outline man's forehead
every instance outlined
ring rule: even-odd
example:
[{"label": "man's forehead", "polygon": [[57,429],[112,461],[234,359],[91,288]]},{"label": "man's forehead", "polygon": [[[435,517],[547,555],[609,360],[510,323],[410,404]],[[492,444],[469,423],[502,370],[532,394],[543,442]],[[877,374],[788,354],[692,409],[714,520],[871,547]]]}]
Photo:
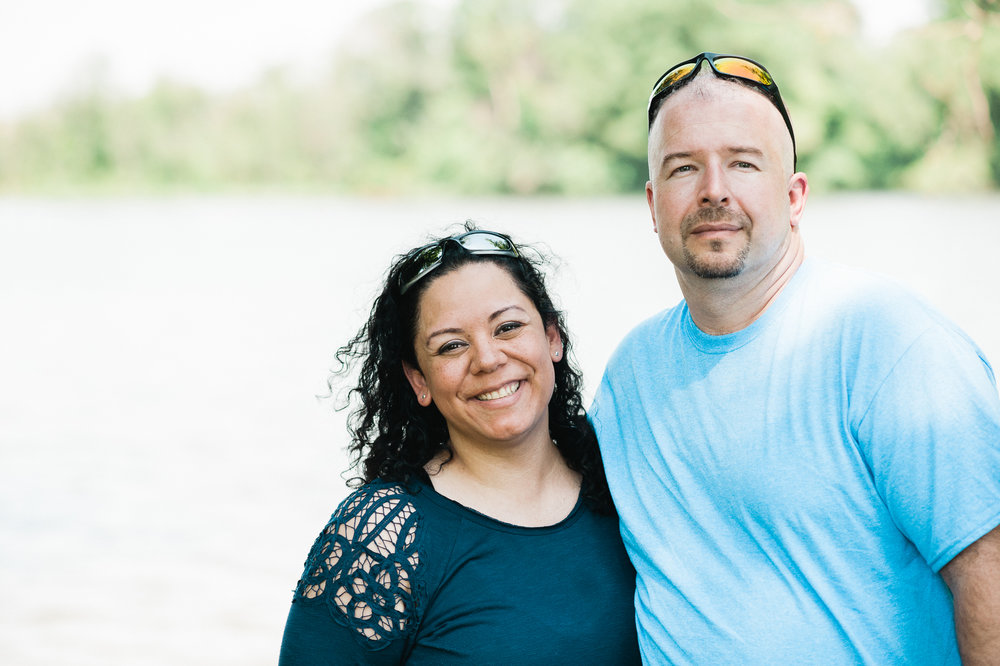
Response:
[{"label": "man's forehead", "polygon": [[679,112],[688,112],[691,106],[716,105],[721,109],[732,110],[733,119],[739,122],[743,114],[755,111],[761,113],[764,117],[777,119],[781,127],[781,132],[785,134],[784,122],[779,111],[767,97],[753,88],[707,74],[703,70],[697,77],[667,97],[660,108],[655,124],[661,124],[666,116],[669,120]]},{"label": "man's forehead", "polygon": [[665,99],[661,108],[665,109],[692,98],[705,101],[726,101],[737,97],[746,96],[747,99],[758,98],[771,105],[770,101],[762,94],[751,88],[734,81],[720,78],[715,76],[703,69],[698,76],[674,92]]},{"label": "man's forehead", "polygon": [[[664,152],[682,148],[674,141],[682,137],[682,144],[700,136],[725,141],[733,140],[741,144],[763,148],[761,141],[773,145],[775,149],[786,152],[790,169],[793,160],[791,140],[780,113],[769,99],[752,88],[714,76],[703,69],[696,78],[669,95],[663,102],[649,136],[650,160],[660,162]],[[715,133],[728,126],[736,133],[725,130],[728,140]],[[708,132],[700,132],[699,127],[704,127]],[[780,143],[771,144],[771,139]]]}]

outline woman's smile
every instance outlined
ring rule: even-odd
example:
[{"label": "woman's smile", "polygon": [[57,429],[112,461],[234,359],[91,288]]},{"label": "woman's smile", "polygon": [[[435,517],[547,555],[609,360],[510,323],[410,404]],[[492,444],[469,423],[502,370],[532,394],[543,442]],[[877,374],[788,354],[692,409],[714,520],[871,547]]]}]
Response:
[{"label": "woman's smile", "polygon": [[476,396],[476,400],[484,402],[496,400],[512,395],[517,391],[520,386],[521,381],[515,381],[504,385],[498,389],[486,392]]}]

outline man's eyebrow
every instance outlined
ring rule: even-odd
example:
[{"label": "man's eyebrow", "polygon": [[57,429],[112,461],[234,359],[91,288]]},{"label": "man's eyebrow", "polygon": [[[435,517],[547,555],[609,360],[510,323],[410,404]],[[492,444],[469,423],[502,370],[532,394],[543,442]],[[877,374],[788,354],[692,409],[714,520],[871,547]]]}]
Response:
[{"label": "man's eyebrow", "polygon": [[[725,148],[725,152],[729,155],[751,155],[760,158],[765,156],[762,150],[753,146],[730,146]],[[692,158],[694,154],[692,151],[679,151],[665,154],[660,164],[662,167],[675,160],[682,160]]]},{"label": "man's eyebrow", "polygon": [[667,165],[670,161],[682,159],[686,159],[691,157],[693,153],[688,151],[679,151],[677,152],[669,153],[664,156],[661,162],[661,167]]},{"label": "man's eyebrow", "polygon": [[748,154],[760,157],[764,157],[764,152],[759,148],[751,146],[734,146],[727,149],[729,153],[734,155],[741,154]]}]

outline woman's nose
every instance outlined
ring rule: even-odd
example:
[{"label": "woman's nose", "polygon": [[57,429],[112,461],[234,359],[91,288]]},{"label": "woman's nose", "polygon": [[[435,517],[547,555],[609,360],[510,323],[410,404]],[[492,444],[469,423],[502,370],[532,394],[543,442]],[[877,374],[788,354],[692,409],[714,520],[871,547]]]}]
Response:
[{"label": "woman's nose", "polygon": [[476,342],[473,347],[473,372],[479,373],[492,372],[502,365],[506,360],[506,356],[499,341],[492,339]]}]

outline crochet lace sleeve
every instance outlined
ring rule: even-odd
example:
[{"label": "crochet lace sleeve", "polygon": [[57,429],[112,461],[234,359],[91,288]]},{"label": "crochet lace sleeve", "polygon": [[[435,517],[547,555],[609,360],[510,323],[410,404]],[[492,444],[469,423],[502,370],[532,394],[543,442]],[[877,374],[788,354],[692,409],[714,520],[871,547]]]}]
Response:
[{"label": "crochet lace sleeve", "polygon": [[419,516],[408,495],[401,486],[368,484],[345,499],[318,538],[310,551],[302,578],[297,585],[293,604],[323,605],[338,624],[346,628],[369,650],[378,650],[405,636],[414,629],[419,620],[421,588],[418,572],[421,557]]}]

